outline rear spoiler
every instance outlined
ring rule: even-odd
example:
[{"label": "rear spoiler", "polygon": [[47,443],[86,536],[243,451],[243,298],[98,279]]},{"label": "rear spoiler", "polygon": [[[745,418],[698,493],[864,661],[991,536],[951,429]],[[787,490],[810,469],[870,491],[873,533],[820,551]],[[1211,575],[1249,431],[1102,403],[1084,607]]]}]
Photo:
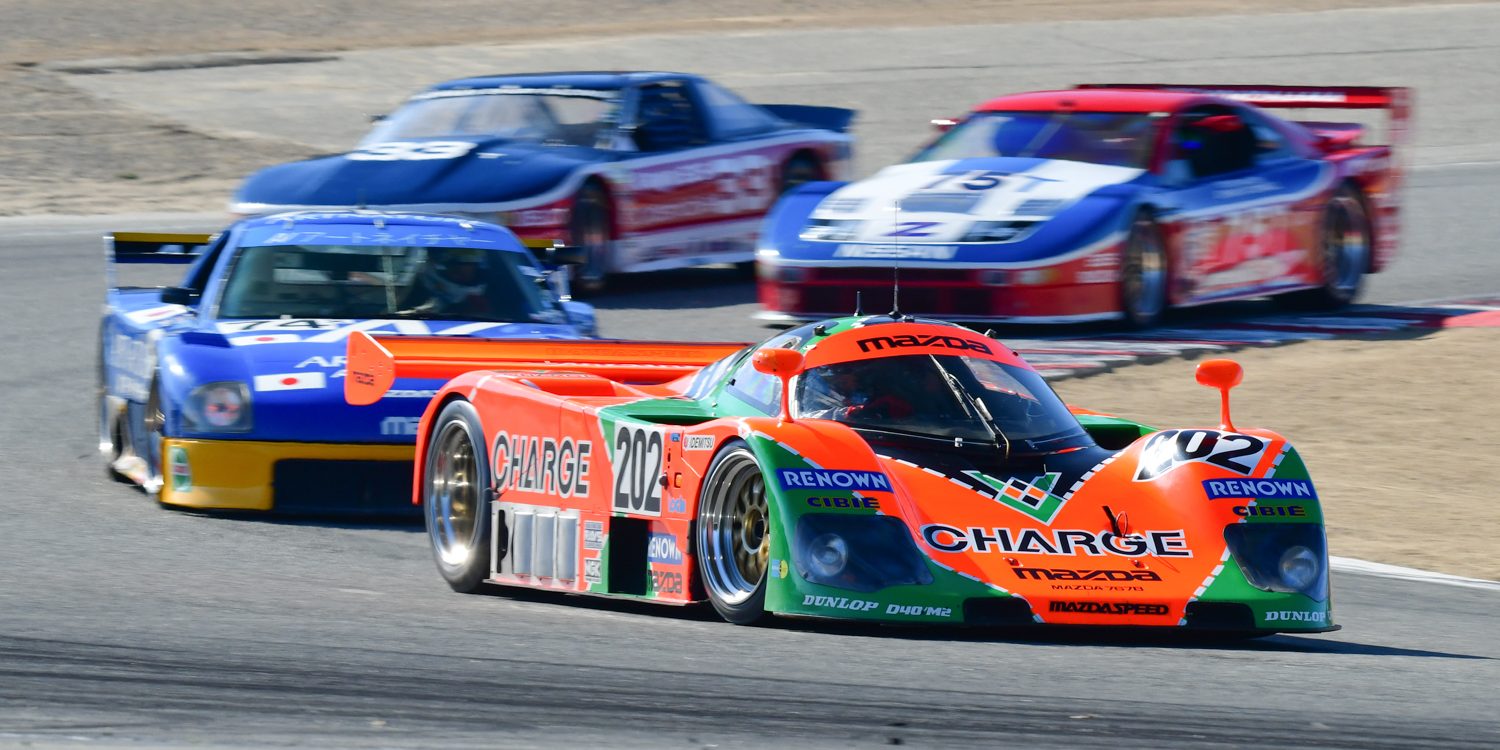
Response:
[{"label": "rear spoiler", "polygon": [[498,369],[537,370],[588,373],[619,382],[659,384],[677,379],[747,347],[745,343],[697,343],[648,341],[497,340],[438,336],[372,336],[362,331],[353,331],[348,338],[345,400],[352,405],[369,405],[381,399],[397,378],[449,380],[468,371]]},{"label": "rear spoiler", "polygon": [[139,263],[164,264],[186,264],[194,262],[217,235],[200,233],[122,232],[109,232],[104,237],[107,259],[112,263],[130,264]]},{"label": "rear spoiler", "polygon": [[1077,89],[1135,89],[1169,91],[1210,95],[1267,108],[1350,109],[1385,109],[1390,111],[1390,144],[1393,148],[1406,142],[1410,126],[1412,98],[1411,89],[1403,87],[1270,85],[1223,85],[1111,83],[1079,84]]},{"label": "rear spoiler", "polygon": [[780,119],[816,128],[830,130],[842,133],[847,131],[857,114],[856,110],[843,108],[808,105],[764,104],[759,106]]},{"label": "rear spoiler", "polygon": [[217,234],[195,233],[129,232],[108,232],[103,237],[106,256],[106,286],[112,289],[116,287],[115,265],[120,264],[190,264],[200,257],[204,249],[214,241]]}]

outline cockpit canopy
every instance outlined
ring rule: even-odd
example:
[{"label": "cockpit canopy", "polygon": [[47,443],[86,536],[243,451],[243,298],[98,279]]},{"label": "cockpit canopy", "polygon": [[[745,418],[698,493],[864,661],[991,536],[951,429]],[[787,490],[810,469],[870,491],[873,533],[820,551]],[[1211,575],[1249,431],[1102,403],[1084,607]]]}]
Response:
[{"label": "cockpit canopy", "polygon": [[830,419],[854,427],[933,438],[986,442],[1005,442],[1025,451],[1053,451],[1090,442],[1082,427],[1042,378],[1033,371],[980,357],[958,355],[916,354],[857,359],[814,367],[800,374],[794,384],[793,417]]}]

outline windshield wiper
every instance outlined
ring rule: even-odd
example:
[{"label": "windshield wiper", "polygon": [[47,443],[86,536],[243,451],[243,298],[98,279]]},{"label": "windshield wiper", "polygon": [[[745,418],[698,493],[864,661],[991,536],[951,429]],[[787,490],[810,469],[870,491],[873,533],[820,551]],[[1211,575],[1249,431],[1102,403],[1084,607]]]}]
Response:
[{"label": "windshield wiper", "polygon": [[966,389],[956,375],[943,366],[940,362],[934,361],[934,365],[942,372],[950,389],[965,409],[979,419],[991,433],[993,442],[997,445],[1003,445],[1005,455],[1008,461],[1010,453],[1010,442],[982,401],[976,397]]}]

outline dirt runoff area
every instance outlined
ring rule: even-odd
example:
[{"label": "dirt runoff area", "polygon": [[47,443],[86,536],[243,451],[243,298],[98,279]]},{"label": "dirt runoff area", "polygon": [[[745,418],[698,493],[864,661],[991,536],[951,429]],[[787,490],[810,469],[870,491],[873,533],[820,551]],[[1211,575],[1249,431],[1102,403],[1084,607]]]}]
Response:
[{"label": "dirt runoff area", "polygon": [[[1245,367],[1244,383],[1232,391],[1232,418],[1240,427],[1265,427],[1281,433],[1299,448],[1324,504],[1331,554],[1500,581],[1500,429],[1499,328],[1466,328],[1434,331],[1430,329],[1374,338],[1303,342],[1274,348],[1242,350],[1229,355]],[[1193,359],[1125,367],[1109,374],[1057,382],[1054,387],[1069,402],[1161,427],[1217,425],[1218,393],[1195,383]]]}]

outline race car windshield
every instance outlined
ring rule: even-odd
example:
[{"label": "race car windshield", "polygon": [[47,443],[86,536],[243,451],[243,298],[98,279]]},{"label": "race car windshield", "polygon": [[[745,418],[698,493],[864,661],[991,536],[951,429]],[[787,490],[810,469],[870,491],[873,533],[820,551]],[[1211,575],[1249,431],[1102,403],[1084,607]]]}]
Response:
[{"label": "race car windshield", "polygon": [[554,145],[595,146],[612,128],[618,117],[619,91],[532,87],[430,92],[412,99],[375,127],[360,143],[361,148],[392,141],[451,137],[474,138],[499,138],[530,141]]},{"label": "race car windshield", "polygon": [[838,363],[812,368],[799,375],[795,388],[795,417],[829,419],[856,427],[935,438],[993,443],[1001,436],[1016,449],[1033,452],[1049,452],[1090,444],[1090,439],[1063,403],[1035,372],[985,359],[950,355],[903,355]]},{"label": "race car windshield", "polygon": [[913,162],[990,157],[1026,157],[1065,160],[1143,169],[1148,165],[1155,119],[1148,114],[1130,113],[1055,112],[987,112],[974,114],[953,128],[913,158]]},{"label": "race car windshield", "polygon": [[398,318],[512,322],[555,322],[561,315],[554,297],[538,280],[541,272],[521,253],[470,248],[437,248],[386,246],[280,245],[241,247],[228,273],[217,312],[220,318],[238,319],[292,317],[301,318]]}]

